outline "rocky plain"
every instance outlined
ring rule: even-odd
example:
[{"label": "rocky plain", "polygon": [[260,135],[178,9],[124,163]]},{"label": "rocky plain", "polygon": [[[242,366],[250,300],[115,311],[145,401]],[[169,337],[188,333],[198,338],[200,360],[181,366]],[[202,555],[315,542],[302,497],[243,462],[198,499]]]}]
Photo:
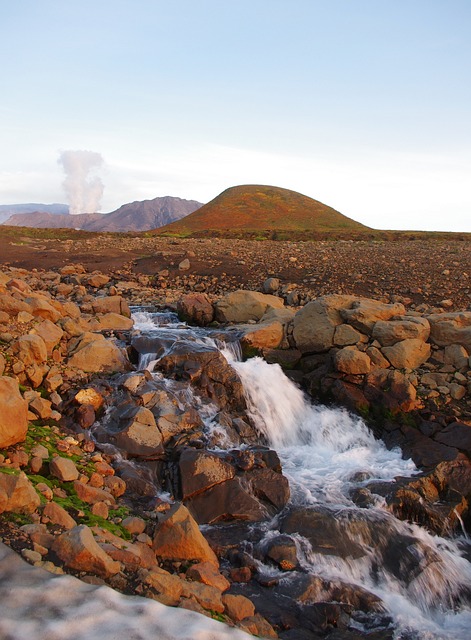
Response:
[{"label": "rocky plain", "polygon": [[[137,367],[141,342],[133,332],[132,305],[172,310],[191,325],[235,329],[246,358],[258,354],[277,364],[316,401],[339,404],[362,416],[378,438],[412,458],[422,473],[413,477],[363,488],[350,498],[366,510],[376,494],[399,519],[418,523],[433,533],[448,536],[471,527],[471,244],[457,239],[422,239],[300,242],[165,238],[78,234],[74,239],[36,238],[28,234],[2,238],[0,268],[0,538],[29,562],[53,572],[69,572],[92,584],[106,583],[120,592],[143,595],[171,606],[194,610],[259,636],[292,639],[393,638],[393,628],[363,632],[349,627],[357,612],[382,612],[381,602],[366,590],[341,581],[330,583],[302,573],[292,533],[305,534],[314,548],[325,549],[327,538],[343,557],[358,552],[348,524],[332,520],[330,514],[291,508],[289,486],[276,452],[268,447],[248,416],[240,380],[218,351],[172,350],[159,360],[157,370],[217,405],[220,428],[229,432],[235,445],[225,452],[215,452],[216,441],[205,433],[200,418],[191,408],[182,407],[165,386]],[[280,517],[280,533],[261,549],[249,524],[263,522],[277,513]],[[286,594],[278,579],[260,573],[260,561],[285,573],[300,571],[297,588]],[[111,443],[148,471],[140,474],[108,448]],[[408,541],[395,536],[395,553],[405,553]],[[364,521],[355,528],[365,539],[372,535]],[[384,542],[383,561],[392,563],[390,545]],[[95,428],[106,414],[110,417],[110,429]],[[151,477],[163,490],[157,497]]]}]

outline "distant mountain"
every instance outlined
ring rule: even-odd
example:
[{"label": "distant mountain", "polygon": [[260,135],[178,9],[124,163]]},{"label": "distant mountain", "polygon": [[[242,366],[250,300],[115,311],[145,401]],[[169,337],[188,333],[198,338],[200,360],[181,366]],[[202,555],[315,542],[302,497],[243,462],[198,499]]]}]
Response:
[{"label": "distant mountain", "polygon": [[0,205],[0,225],[11,216],[17,214],[27,214],[37,212],[46,212],[52,214],[69,214],[69,206],[65,204],[55,203],[51,204],[33,203],[26,203],[24,204]]},{"label": "distant mountain", "polygon": [[[200,208],[202,204],[193,200],[186,200],[175,197],[166,196],[153,199],[125,204],[116,210],[107,214],[91,213],[74,215],[35,211],[21,213],[17,212],[4,220],[3,224],[13,226],[21,226],[41,228],[72,228],[90,231],[113,232],[144,231],[156,228],[180,219]],[[23,205],[11,205],[19,207]]]},{"label": "distant mountain", "polygon": [[257,185],[243,185],[227,189],[214,199],[183,219],[156,230],[158,234],[175,234],[191,236],[212,235],[238,236],[246,234],[273,234],[278,232],[301,236],[312,237],[316,234],[363,232],[369,228],[349,218],[332,208],[318,201],[294,191],[277,187]]},{"label": "distant mountain", "polygon": [[165,196],[150,200],[138,201],[126,204],[116,210],[86,224],[83,229],[90,231],[144,231],[163,226],[184,217],[198,209],[203,205],[197,201],[181,199],[176,197]]}]

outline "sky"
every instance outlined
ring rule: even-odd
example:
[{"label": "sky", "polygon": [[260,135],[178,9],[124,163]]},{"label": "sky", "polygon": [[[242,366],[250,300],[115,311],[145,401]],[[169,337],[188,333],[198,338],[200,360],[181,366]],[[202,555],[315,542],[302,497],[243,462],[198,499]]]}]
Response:
[{"label": "sky", "polygon": [[207,202],[229,187],[241,184],[266,184],[292,189],[330,205],[349,217],[375,228],[471,231],[471,0],[173,0],[0,0],[0,204],[67,202],[64,167],[58,160],[64,151],[80,150],[102,155],[103,165],[92,169],[104,185],[100,211],[109,212],[127,202],[168,195]]}]

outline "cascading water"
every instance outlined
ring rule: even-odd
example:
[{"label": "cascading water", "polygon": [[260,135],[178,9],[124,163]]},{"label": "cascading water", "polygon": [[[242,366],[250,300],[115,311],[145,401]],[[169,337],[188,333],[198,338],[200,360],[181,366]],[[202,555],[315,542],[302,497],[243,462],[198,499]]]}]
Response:
[{"label": "cascading water", "polygon": [[[290,481],[292,505],[320,511],[336,525],[344,539],[361,550],[353,558],[318,551],[303,537],[295,533],[302,569],[331,583],[336,581],[356,585],[374,594],[383,602],[394,621],[395,637],[411,640],[467,640],[471,633],[471,612],[469,605],[471,590],[471,564],[461,556],[457,542],[433,536],[419,527],[399,521],[383,508],[383,499],[375,495],[368,508],[358,508],[352,500],[352,493],[374,482],[393,482],[396,476],[411,476],[417,471],[411,460],[403,460],[399,450],[389,451],[382,442],[376,440],[362,420],[343,410],[311,405],[303,394],[284,374],[279,366],[269,364],[259,357],[243,362],[239,361],[237,348],[227,348],[200,329],[194,330],[182,325],[175,316],[166,314],[162,328],[159,316],[143,313],[134,315],[136,329],[153,337],[149,344],[166,344],[175,340],[187,340],[219,348],[242,380],[252,421],[281,458],[284,473]],[[159,351],[147,352],[143,349],[141,363],[158,359]],[[212,417],[209,411],[204,420],[210,429]],[[278,527],[276,518],[267,537]],[[292,577],[280,576],[280,580],[289,582]],[[195,396],[185,401],[195,401]]]}]

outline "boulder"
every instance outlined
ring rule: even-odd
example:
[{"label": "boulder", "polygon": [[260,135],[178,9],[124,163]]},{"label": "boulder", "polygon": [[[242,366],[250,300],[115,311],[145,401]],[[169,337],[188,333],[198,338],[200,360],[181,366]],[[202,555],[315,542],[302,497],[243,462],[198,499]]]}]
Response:
[{"label": "boulder", "polygon": [[205,610],[214,611],[218,613],[223,613],[224,609],[224,606],[222,602],[221,592],[218,588],[197,582],[189,582],[185,581],[183,584],[183,596],[186,598],[194,598]]},{"label": "boulder", "polygon": [[0,472],[0,512],[28,513],[32,513],[37,509],[40,504],[40,499],[32,484],[24,472],[20,472],[17,474]]},{"label": "boulder", "polygon": [[134,322],[132,319],[120,314],[113,312],[97,315],[95,319],[90,320],[89,327],[91,331],[116,330],[116,331],[129,330],[133,329]]},{"label": "boulder", "polygon": [[146,569],[141,569],[138,574],[139,582],[151,588],[155,593],[159,595],[159,601],[168,606],[176,606],[178,603],[183,592],[184,581],[176,575],[173,575],[159,567],[152,567],[150,570]]},{"label": "boulder", "polygon": [[469,354],[471,351],[471,311],[456,312],[439,314],[433,314],[427,317],[431,327],[430,340],[435,344],[441,346],[456,344],[460,345],[466,349]]},{"label": "boulder", "polygon": [[367,354],[358,350],[352,346],[347,346],[335,353],[334,362],[336,370],[342,373],[352,375],[367,374],[371,368],[371,360]]},{"label": "boulder", "polygon": [[294,539],[285,534],[283,535],[278,535],[269,540],[265,552],[265,556],[277,564],[279,568],[285,571],[290,571],[296,569],[299,564],[297,556],[297,549]]},{"label": "boulder", "polygon": [[468,457],[471,457],[471,425],[458,422],[454,422],[449,424],[435,436],[435,440],[446,445],[460,450],[467,454]]},{"label": "boulder", "polygon": [[225,611],[230,618],[236,622],[255,615],[255,608],[251,600],[242,595],[226,594],[222,596],[222,601],[225,607]]},{"label": "boulder", "polygon": [[25,440],[28,426],[28,405],[26,400],[20,394],[18,382],[12,378],[4,376],[0,376],[0,448],[4,448]]},{"label": "boulder", "polygon": [[293,337],[297,349],[304,353],[319,353],[327,351],[333,346],[336,327],[344,322],[339,311],[349,307],[358,299],[353,296],[331,295],[321,297],[307,304],[295,314],[293,322]]},{"label": "boulder", "polygon": [[392,346],[382,347],[381,351],[395,369],[416,369],[429,359],[431,351],[431,345],[418,338],[412,338],[397,342]]},{"label": "boulder", "polygon": [[183,451],[180,457],[179,465],[182,489],[182,498],[186,499],[217,484],[233,478],[235,475],[235,468],[223,460],[219,455],[205,451],[188,448]]},{"label": "boulder", "polygon": [[195,560],[201,562],[209,562],[217,567],[219,566],[217,558],[199,529],[197,524],[186,507],[179,503],[175,503],[161,518],[155,530],[152,546],[156,556],[166,559],[180,561]]},{"label": "boulder", "polygon": [[65,529],[69,530],[77,526],[77,523],[62,506],[55,502],[48,502],[45,506],[42,513],[43,517],[47,517],[49,521],[62,527]]},{"label": "boulder", "polygon": [[60,342],[64,332],[59,326],[50,320],[45,319],[32,330],[32,333],[41,337],[46,345],[47,354],[50,358],[53,350]]},{"label": "boulder", "polygon": [[457,344],[452,344],[445,347],[444,352],[444,364],[450,364],[454,368],[458,370],[468,368],[469,364],[469,354],[467,350],[462,346]]},{"label": "boulder", "polygon": [[57,555],[66,567],[79,571],[83,571],[97,575],[104,578],[108,578],[118,573],[121,568],[121,564],[110,557],[98,544],[95,540],[92,532],[88,526],[84,525],[78,525],[57,537],[51,548]]},{"label": "boulder", "polygon": [[155,418],[151,410],[144,407],[136,407],[132,405],[123,409],[118,408],[113,418],[113,424],[110,430],[113,440],[117,446],[124,450],[129,455],[135,457],[153,457],[163,455],[162,435],[156,424]]},{"label": "boulder", "polygon": [[25,302],[11,295],[7,294],[0,294],[0,311],[5,313],[11,316],[15,316],[22,311],[25,312],[31,313],[31,309],[29,305]]},{"label": "boulder", "polygon": [[19,337],[17,341],[13,343],[12,350],[14,354],[26,367],[30,365],[37,365],[44,364],[47,360],[48,355],[46,345],[43,339],[38,335],[27,334]]},{"label": "boulder", "polygon": [[387,321],[379,320],[374,324],[372,332],[372,338],[377,341],[383,346],[391,346],[403,340],[410,339],[418,339],[426,342],[430,334],[430,324],[426,318],[411,316],[406,316],[397,320],[389,320]]},{"label": "boulder", "polygon": [[259,521],[267,518],[267,511],[257,499],[242,484],[240,478],[234,477],[207,490],[202,493],[196,494],[186,501],[186,505],[199,524],[204,524],[238,519],[252,521]]},{"label": "boulder", "polygon": [[211,323],[214,317],[214,308],[208,296],[203,293],[190,293],[182,296],[177,303],[177,311],[180,317],[186,322],[199,326],[205,326]]},{"label": "boulder", "polygon": [[223,298],[217,301],[215,307],[215,313],[216,319],[220,322],[224,322],[245,323],[251,320],[259,321],[269,308],[281,308],[285,305],[282,299],[272,295],[263,294],[255,291],[242,290],[238,290],[228,294]]},{"label": "boulder", "polygon": [[357,343],[367,341],[367,338],[361,333],[348,324],[341,324],[336,326],[334,334],[333,341],[334,346],[341,346],[356,345]]},{"label": "boulder", "polygon": [[368,402],[375,408],[390,410],[392,413],[407,412],[417,408],[421,405],[417,398],[417,394],[416,389],[402,372],[396,370],[380,369],[375,369],[367,375],[366,382],[364,389],[364,395]]},{"label": "boulder", "polygon": [[130,368],[130,364],[128,359],[124,352],[114,343],[109,340],[99,339],[95,339],[82,346],[81,344],[69,358],[67,364],[69,366],[89,373],[102,372],[110,373],[120,371],[124,371]]},{"label": "boulder", "polygon": [[115,504],[115,499],[109,491],[96,487],[95,487],[90,484],[84,484],[78,480],[74,480],[73,486],[78,498],[84,502],[91,504],[102,502],[110,504]]},{"label": "boulder", "polygon": [[110,296],[98,297],[93,300],[92,305],[93,313],[98,314],[114,313],[130,318],[131,316],[131,312],[125,299],[118,295],[114,296]]},{"label": "boulder", "polygon": [[387,304],[374,300],[365,298],[357,300],[352,303],[351,308],[345,308],[340,311],[343,321],[351,325],[363,333],[370,335],[377,321],[382,320],[389,320],[396,316],[403,316],[405,313],[405,308],[401,303]]},{"label": "boulder", "polygon": [[284,333],[282,324],[278,320],[274,320],[253,325],[248,325],[241,327],[243,334],[241,338],[242,350],[249,353],[254,349],[259,350],[261,349],[278,348],[282,342]]},{"label": "boulder", "polygon": [[110,277],[100,273],[93,273],[88,277],[83,280],[88,285],[94,288],[99,288],[105,286],[110,281]]},{"label": "boulder", "polygon": [[55,324],[63,315],[52,305],[51,301],[44,298],[40,296],[36,297],[26,298],[25,301],[29,307],[29,311],[33,316],[38,317],[49,320]]},{"label": "boulder", "polygon": [[270,277],[265,280],[262,286],[263,290],[265,294],[273,294],[277,292],[280,286],[280,278]]}]

